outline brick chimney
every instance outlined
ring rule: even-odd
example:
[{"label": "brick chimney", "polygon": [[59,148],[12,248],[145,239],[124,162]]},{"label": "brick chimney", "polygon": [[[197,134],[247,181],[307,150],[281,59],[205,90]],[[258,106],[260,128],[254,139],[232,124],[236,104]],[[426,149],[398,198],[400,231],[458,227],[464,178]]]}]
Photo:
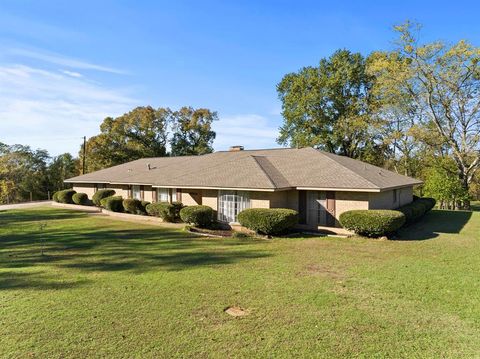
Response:
[{"label": "brick chimney", "polygon": [[244,146],[238,145],[234,145],[236,146],[231,146],[229,149],[229,151],[233,152],[234,151],[242,151],[244,150]]}]

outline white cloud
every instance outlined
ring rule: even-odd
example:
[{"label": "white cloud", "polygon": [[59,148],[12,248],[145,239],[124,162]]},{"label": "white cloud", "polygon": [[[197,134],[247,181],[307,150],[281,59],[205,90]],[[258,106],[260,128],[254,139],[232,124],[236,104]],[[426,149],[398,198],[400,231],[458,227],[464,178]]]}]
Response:
[{"label": "white cloud", "polygon": [[242,145],[247,149],[254,149],[278,147],[276,140],[278,136],[278,127],[265,117],[255,114],[246,114],[242,115],[229,116],[221,118],[213,124],[213,128],[216,132],[216,138],[214,144],[215,150],[224,150],[233,145]]},{"label": "white cloud", "polygon": [[7,50],[7,54],[10,55],[28,58],[62,66],[76,69],[91,70],[119,74],[126,74],[126,71],[121,70],[110,67],[105,66],[92,63],[77,59],[66,57],[55,53],[42,51],[18,48],[12,48]]},{"label": "white cloud", "polygon": [[135,103],[133,99],[117,90],[111,89],[78,76],[67,75],[57,72],[16,64],[18,65],[0,65],[0,142],[28,144],[35,148],[45,148],[53,154],[63,153],[68,151],[76,154],[79,148],[80,139],[83,135],[90,136],[98,133],[101,121],[107,116],[114,116],[122,114],[133,107]]},{"label": "white cloud", "polygon": [[83,77],[83,75],[77,72],[65,70],[61,70],[61,72],[67,75],[72,77],[79,78]]}]

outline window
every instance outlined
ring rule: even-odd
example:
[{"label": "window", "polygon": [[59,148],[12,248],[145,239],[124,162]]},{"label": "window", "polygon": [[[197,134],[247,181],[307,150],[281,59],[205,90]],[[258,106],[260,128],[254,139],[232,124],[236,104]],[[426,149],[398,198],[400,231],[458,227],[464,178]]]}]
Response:
[{"label": "window", "polygon": [[169,202],[169,189],[167,188],[157,188],[157,201],[160,202]]},{"label": "window", "polygon": [[174,202],[178,201],[177,190],[178,189],[172,189],[172,202]]},{"label": "window", "polygon": [[250,207],[249,193],[245,191],[219,191],[218,202],[218,220],[224,222],[230,223],[233,222],[237,222],[237,217],[240,212],[245,209]]},{"label": "window", "polygon": [[140,186],[136,185],[133,185],[132,188],[132,198],[135,199],[141,200],[141,193]]}]

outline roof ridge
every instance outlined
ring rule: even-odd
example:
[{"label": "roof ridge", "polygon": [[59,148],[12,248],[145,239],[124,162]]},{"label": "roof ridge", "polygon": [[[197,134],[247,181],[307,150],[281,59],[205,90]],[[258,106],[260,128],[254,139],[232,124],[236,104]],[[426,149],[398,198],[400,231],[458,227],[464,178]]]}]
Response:
[{"label": "roof ridge", "polygon": [[254,162],[258,165],[261,170],[265,175],[268,179],[274,188],[277,188],[277,186],[273,180],[263,167],[259,162],[257,158],[256,157],[258,156],[251,155],[247,157],[249,157],[253,158]]},{"label": "roof ridge", "polygon": [[[352,170],[341,163],[335,160],[328,156],[326,151],[319,150],[314,148],[312,148],[316,153],[325,157],[326,158],[330,161],[336,163],[336,164],[341,166],[349,172],[369,183],[374,187],[376,188],[380,188],[379,186],[374,183],[363,176]],[[341,156],[332,153],[328,153],[337,156]],[[360,161],[360,162],[364,163],[361,161]]]}]

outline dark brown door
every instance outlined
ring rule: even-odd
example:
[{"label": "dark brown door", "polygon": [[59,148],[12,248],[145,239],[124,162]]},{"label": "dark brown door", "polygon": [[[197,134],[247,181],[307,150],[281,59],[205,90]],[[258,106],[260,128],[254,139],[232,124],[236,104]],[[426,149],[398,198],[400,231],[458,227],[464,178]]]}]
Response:
[{"label": "dark brown door", "polygon": [[329,191],[327,192],[326,193],[326,200],[327,204],[326,213],[326,220],[327,226],[332,227],[334,227],[336,223],[335,216],[335,192]]}]

